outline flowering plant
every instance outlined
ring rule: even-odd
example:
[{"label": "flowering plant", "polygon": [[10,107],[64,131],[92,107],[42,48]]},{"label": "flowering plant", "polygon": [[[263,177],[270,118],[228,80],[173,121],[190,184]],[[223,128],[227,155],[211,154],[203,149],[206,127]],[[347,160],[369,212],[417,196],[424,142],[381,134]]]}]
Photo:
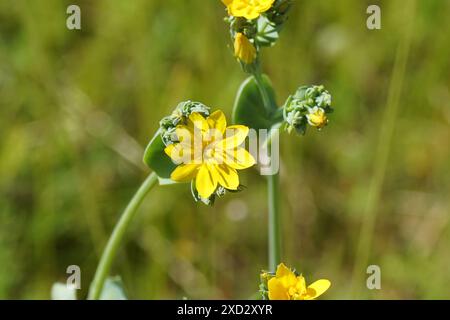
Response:
[{"label": "flowering plant", "polygon": [[[233,112],[232,125],[228,126],[225,114],[219,110],[212,112],[210,107],[200,102],[186,101],[179,104],[172,113],[161,120],[157,131],[147,146],[144,156],[144,162],[154,171],[144,182],[130,202],[116,226],[103,254],[89,293],[89,299],[97,299],[101,297],[108,277],[110,268],[127,229],[144,197],[156,184],[165,185],[179,183],[190,183],[194,200],[212,206],[217,198],[229,192],[237,192],[243,189],[238,172],[254,166],[260,157],[245,148],[245,142],[251,130],[255,130],[257,137],[264,140],[260,145],[271,147],[275,140],[277,130],[284,126],[288,132],[295,131],[304,135],[308,126],[321,129],[328,124],[328,116],[332,111],[330,93],[321,85],[301,86],[295,93],[288,97],[284,105],[279,106],[269,77],[263,74],[261,63],[262,48],[274,46],[287,19],[293,0],[222,0],[228,14],[226,21],[228,23],[235,56],[242,68],[249,76],[239,88]],[[267,176],[268,194],[268,204],[269,272],[262,272],[260,291],[263,299],[309,300],[317,298],[331,286],[329,280],[319,280],[307,287],[303,276],[281,264],[281,247],[279,200],[279,178],[277,171]],[[260,134],[262,129],[268,131],[267,135]]]}]

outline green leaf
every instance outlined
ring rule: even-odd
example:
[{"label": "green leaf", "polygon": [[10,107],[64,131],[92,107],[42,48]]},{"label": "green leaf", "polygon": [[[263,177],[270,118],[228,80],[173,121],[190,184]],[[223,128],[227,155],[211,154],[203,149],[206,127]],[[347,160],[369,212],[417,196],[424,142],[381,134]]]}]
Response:
[{"label": "green leaf", "polygon": [[169,156],[166,155],[164,151],[165,147],[160,135],[160,130],[158,130],[155,135],[150,142],[147,147],[144,154],[144,163],[150,167],[158,176],[161,184],[170,184],[168,180],[170,180],[170,175],[176,166],[172,161]]},{"label": "green leaf", "polygon": [[118,277],[111,277],[106,279],[102,292],[100,296],[100,300],[127,300],[127,299],[121,278],[117,276]]},{"label": "green leaf", "polygon": [[51,299],[54,300],[76,300],[76,288],[67,285],[67,284],[57,282],[59,283],[54,283],[51,289]]},{"label": "green leaf", "polygon": [[257,23],[257,29],[256,40],[259,45],[264,46],[271,46],[277,41],[279,37],[279,33],[276,27],[265,17],[261,15],[258,20]]},{"label": "green leaf", "polygon": [[274,115],[276,112],[276,103],[274,90],[268,77],[264,75],[262,78],[270,100],[271,100],[271,108],[274,110],[269,111],[264,108],[264,103],[255,79],[253,76],[246,79],[242,84],[238,92],[235,102],[233,113],[233,122],[236,124],[242,124],[254,129],[270,129],[276,122]]}]

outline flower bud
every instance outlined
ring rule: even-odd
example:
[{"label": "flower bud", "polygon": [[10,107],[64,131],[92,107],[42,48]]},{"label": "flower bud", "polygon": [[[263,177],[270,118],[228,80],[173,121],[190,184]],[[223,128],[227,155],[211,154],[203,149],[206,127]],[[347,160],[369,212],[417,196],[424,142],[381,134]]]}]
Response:
[{"label": "flower bud", "polygon": [[294,128],[295,129],[301,133],[302,132],[306,130],[306,125],[305,116],[299,111],[294,110],[288,113],[285,119],[288,125],[287,130],[290,134]]},{"label": "flower bud", "polygon": [[171,115],[165,117],[160,121],[160,125],[161,137],[163,141],[166,146],[173,143],[178,142],[178,138],[176,135],[175,130],[178,125],[186,123],[186,119],[194,112],[202,114],[206,117],[210,114],[210,108],[200,102],[186,101],[179,104],[172,113]]},{"label": "flower bud", "polygon": [[252,64],[255,60],[257,56],[256,48],[254,46],[249,40],[243,33],[237,33],[235,37],[234,47],[235,55],[239,60],[246,64]]},{"label": "flower bud", "polygon": [[314,107],[310,112],[310,113],[306,115],[308,122],[311,126],[316,127],[319,129],[323,128],[328,122],[328,119],[323,109],[318,107]]},{"label": "flower bud", "polygon": [[201,114],[207,117],[210,113],[210,108],[207,106],[199,102],[188,101],[184,102],[183,102],[178,105],[176,110],[175,111],[176,114],[179,110],[184,118],[188,118],[192,113],[196,112]]},{"label": "flower bud", "polygon": [[173,143],[178,141],[178,138],[176,134],[176,127],[171,127],[164,130],[162,130],[161,137],[163,141],[166,146]]},{"label": "flower bud", "polygon": [[326,126],[328,122],[327,114],[333,111],[331,107],[332,98],[329,92],[322,86],[312,86],[308,87],[304,86],[299,88],[296,93],[288,98],[284,106],[284,119],[286,123],[286,131],[291,132],[295,129],[300,134],[305,134],[308,125],[318,128],[319,130]]}]

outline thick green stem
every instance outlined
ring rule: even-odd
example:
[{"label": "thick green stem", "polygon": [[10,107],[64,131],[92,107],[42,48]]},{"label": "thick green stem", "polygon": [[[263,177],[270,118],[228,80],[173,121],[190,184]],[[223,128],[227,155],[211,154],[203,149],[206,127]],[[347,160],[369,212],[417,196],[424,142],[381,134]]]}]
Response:
[{"label": "thick green stem", "polygon": [[151,173],[140,187],[131,200],[119,220],[114,229],[104,250],[95,274],[95,276],[90,288],[88,299],[95,300],[99,299],[106,279],[109,274],[112,263],[123,240],[126,231],[130,223],[133,219],[137,211],[148,192],[156,185],[158,180],[156,173]]},{"label": "thick green stem", "polygon": [[264,83],[263,79],[262,74],[259,68],[253,73],[254,77],[259,90],[263,101],[264,106],[269,115],[270,115],[273,109],[271,104],[272,104],[265,86]]},{"label": "thick green stem", "polygon": [[[279,181],[279,174],[277,173],[267,177],[268,187],[268,253],[269,267],[270,271],[275,272],[277,266],[280,262],[281,257],[280,250],[281,246],[280,229],[279,200],[280,196]],[[262,77],[261,69],[258,67],[253,74],[262,98],[266,111],[270,114],[274,110],[276,110],[276,106],[273,106]],[[270,134],[265,144],[270,147],[273,131],[271,130]],[[274,128],[273,130],[277,130],[279,128]]]},{"label": "thick green stem", "polygon": [[268,232],[269,252],[268,250],[269,258],[269,267],[270,271],[275,272],[277,265],[281,262],[280,247],[281,247],[280,240],[280,226],[279,203],[280,198],[279,179],[279,175],[278,173],[267,177],[268,185]]}]

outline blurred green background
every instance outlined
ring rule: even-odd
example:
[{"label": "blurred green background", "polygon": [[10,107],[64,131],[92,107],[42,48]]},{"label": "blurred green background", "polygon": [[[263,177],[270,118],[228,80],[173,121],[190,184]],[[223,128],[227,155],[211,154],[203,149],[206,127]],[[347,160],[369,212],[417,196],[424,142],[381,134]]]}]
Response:
[{"label": "blurred green background", "polygon": [[[49,299],[52,282],[65,281],[67,265],[81,266],[82,290],[78,295],[84,298],[103,247],[119,215],[149,171],[141,162],[143,149],[157,127],[159,119],[171,112],[178,102],[193,98],[226,112],[229,120],[236,91],[245,77],[233,57],[222,3],[218,0],[46,1],[2,0],[0,10],[0,298]],[[276,46],[263,52],[264,69],[272,79],[280,103],[300,85],[323,83],[333,95],[335,112],[328,127],[320,132],[310,130],[305,137],[283,135],[281,174],[283,218],[283,260],[303,273],[309,282],[328,277],[334,285],[323,298],[450,299],[450,169],[450,92],[449,88],[450,62],[450,0],[418,0],[414,14],[411,49],[405,75],[394,81],[400,91],[398,114],[386,116],[391,90],[391,81],[397,49],[403,38],[408,1],[298,0]],[[212,208],[193,202],[188,185],[158,187],[150,193],[129,231],[127,241],[114,264],[114,273],[122,276],[130,298],[171,299],[249,298],[257,292],[260,270],[266,268],[266,183],[256,170],[247,170],[242,176],[245,192],[224,197]],[[369,291],[366,287],[366,267],[354,269],[361,253],[368,254],[368,263],[381,266],[382,290]],[[366,28],[366,6],[376,3],[382,7],[382,30],[371,31]],[[68,4],[79,4],[82,11],[82,31],[70,31],[65,28]],[[367,226],[372,240],[358,253],[361,226]],[[387,165],[383,166],[381,152],[386,153]]]}]

